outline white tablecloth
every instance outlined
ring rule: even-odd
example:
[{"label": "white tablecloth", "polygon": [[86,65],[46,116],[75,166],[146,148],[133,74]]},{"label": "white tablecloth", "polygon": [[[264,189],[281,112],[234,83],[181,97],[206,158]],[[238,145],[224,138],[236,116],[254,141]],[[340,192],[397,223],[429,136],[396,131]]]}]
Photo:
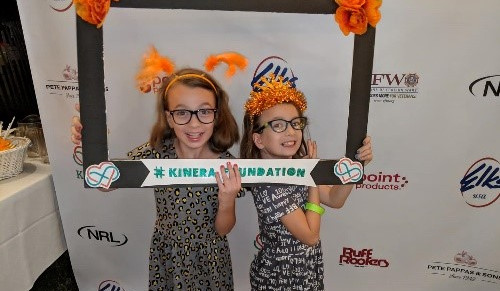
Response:
[{"label": "white tablecloth", "polygon": [[66,246],[60,220],[50,166],[34,160],[26,160],[23,172],[18,176],[0,181],[0,291],[6,291],[29,290],[40,274],[48,267],[66,250]]}]

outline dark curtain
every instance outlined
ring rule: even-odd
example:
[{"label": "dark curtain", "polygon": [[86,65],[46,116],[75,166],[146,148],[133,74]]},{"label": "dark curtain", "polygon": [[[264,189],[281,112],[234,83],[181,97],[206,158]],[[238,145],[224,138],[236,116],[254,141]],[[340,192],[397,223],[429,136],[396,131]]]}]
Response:
[{"label": "dark curtain", "polygon": [[23,33],[15,0],[3,0],[0,11],[0,119],[3,123],[4,130],[15,115],[17,122],[29,114],[39,114],[35,93],[26,50]]}]

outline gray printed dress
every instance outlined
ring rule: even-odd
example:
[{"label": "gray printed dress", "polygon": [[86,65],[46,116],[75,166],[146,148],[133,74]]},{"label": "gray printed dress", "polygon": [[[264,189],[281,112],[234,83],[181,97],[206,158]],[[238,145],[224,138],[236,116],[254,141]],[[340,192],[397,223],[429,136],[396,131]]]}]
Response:
[{"label": "gray printed dress", "polygon": [[[153,234],[151,240],[149,260],[149,290],[173,290],[194,291],[219,290],[223,291],[234,290],[231,259],[227,238],[219,236],[215,230],[215,217],[218,207],[218,187],[214,186],[188,187],[181,188],[167,187],[154,189],[157,216]],[[165,140],[160,151],[154,149],[147,143],[140,146],[128,153],[130,159],[177,159],[173,140]],[[227,151],[221,154],[220,158],[232,158],[231,154]]]},{"label": "gray printed dress", "polygon": [[307,186],[286,185],[254,186],[252,193],[257,210],[260,234],[263,247],[254,259],[250,268],[250,281],[252,290],[294,291],[298,290],[319,291],[324,290],[323,280],[324,276],[322,251],[320,241],[316,246],[310,247],[293,237],[281,221],[281,217],[299,208],[304,208],[308,195],[308,190]]}]

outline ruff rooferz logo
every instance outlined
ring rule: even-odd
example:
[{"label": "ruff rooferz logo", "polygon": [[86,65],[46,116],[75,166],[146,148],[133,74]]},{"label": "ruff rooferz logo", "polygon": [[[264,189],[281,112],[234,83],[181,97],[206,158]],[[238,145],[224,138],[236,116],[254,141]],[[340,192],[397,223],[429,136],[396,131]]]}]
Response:
[{"label": "ruff rooferz logo", "polygon": [[363,176],[363,184],[356,184],[356,189],[382,190],[400,190],[404,188],[408,182],[407,177],[403,176],[398,173],[390,174],[379,171],[378,174],[371,174],[365,173]]},{"label": "ruff rooferz logo", "polygon": [[339,259],[339,265],[343,265],[345,264],[349,265],[353,265],[357,267],[374,266],[385,268],[389,266],[389,262],[385,259],[376,259],[372,258],[373,253],[373,249],[364,249],[357,251],[352,248],[344,247]]},{"label": "ruff rooferz logo", "polygon": [[88,226],[84,226],[79,228],[77,232],[79,236],[85,239],[98,241],[108,243],[113,247],[125,245],[128,241],[126,234],[115,235],[110,231],[105,231],[97,229],[96,226],[90,225]]},{"label": "ruff rooferz logo", "polygon": [[102,282],[101,282],[98,287],[98,291],[125,291],[119,284],[118,282],[111,280],[106,280]]},{"label": "ruff rooferz logo", "polygon": [[480,78],[474,81],[469,85],[469,89],[470,93],[474,96],[491,97],[500,97],[500,75],[491,75],[493,76],[488,76]]},{"label": "ruff rooferz logo", "polygon": [[465,251],[463,251],[456,254],[453,258],[455,263],[437,262],[433,262],[427,265],[427,270],[433,275],[439,275],[449,279],[469,281],[471,283],[482,282],[494,284],[500,284],[500,272],[495,270],[491,270],[477,266],[477,260]]},{"label": "ruff rooferz logo", "polygon": [[460,182],[462,195],[468,205],[475,207],[483,207],[493,204],[500,196],[500,163],[495,159],[487,157],[476,162],[469,168]]},{"label": "ruff rooferz logo", "polygon": [[392,74],[382,73],[380,74],[372,74],[371,91],[370,97],[374,102],[393,103],[397,100],[407,99],[415,99],[418,94],[419,75],[415,73],[400,73]]},{"label": "ruff rooferz logo", "polygon": [[72,7],[73,1],[71,0],[47,0],[48,4],[54,11],[59,12],[64,12],[68,10]]}]

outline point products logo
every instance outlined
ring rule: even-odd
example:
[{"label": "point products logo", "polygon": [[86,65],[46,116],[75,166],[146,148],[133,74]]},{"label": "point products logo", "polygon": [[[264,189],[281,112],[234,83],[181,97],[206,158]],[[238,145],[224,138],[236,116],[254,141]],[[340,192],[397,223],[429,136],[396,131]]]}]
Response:
[{"label": "point products logo", "polygon": [[[93,241],[97,241],[105,243],[110,245],[114,247],[116,246],[120,246],[124,245],[128,242],[128,238],[125,234],[115,235],[110,231],[106,231],[97,229],[96,226],[90,225],[84,226],[79,228],[77,232],[80,237],[86,239]],[[114,239],[118,237],[118,240]]]},{"label": "point products logo", "polygon": [[473,81],[469,86],[469,91],[473,96],[492,97],[500,97],[500,75],[492,75],[490,76],[482,77],[478,79]]},{"label": "point products logo", "polygon": [[344,247],[339,259],[339,265],[353,265],[356,267],[360,267],[373,266],[385,268],[389,266],[388,260],[384,259],[378,259],[372,258],[373,253],[373,249],[364,249],[357,251],[352,248]]},{"label": "point products logo", "polygon": [[363,184],[356,184],[356,189],[382,190],[400,190],[404,188],[409,181],[408,181],[407,177],[403,176],[398,173],[391,174],[380,171],[379,170],[378,174],[371,174],[365,173],[363,176]]},{"label": "point products logo", "polygon": [[495,284],[495,285],[500,283],[500,272],[477,266],[478,263],[476,259],[465,250],[454,255],[453,260],[456,263],[442,262],[433,262],[427,265],[427,270],[433,275],[438,275],[450,279],[467,281],[472,283],[481,282]]},{"label": "point products logo", "polygon": [[125,291],[119,284],[119,283],[113,280],[105,280],[100,283],[97,290],[100,291]]},{"label": "point products logo", "polygon": [[371,91],[370,97],[373,102],[393,103],[397,100],[402,100],[415,99],[418,94],[419,75],[415,73],[398,73],[394,74],[386,73],[378,73],[376,74],[372,74]]},{"label": "point products logo", "polygon": [[71,0],[47,0],[48,4],[54,11],[59,12],[64,12],[68,10],[72,7],[73,1]]},{"label": "point products logo", "polygon": [[487,157],[476,161],[466,172],[460,183],[460,191],[467,204],[473,207],[483,207],[493,204],[500,196],[500,163],[495,159]]}]

